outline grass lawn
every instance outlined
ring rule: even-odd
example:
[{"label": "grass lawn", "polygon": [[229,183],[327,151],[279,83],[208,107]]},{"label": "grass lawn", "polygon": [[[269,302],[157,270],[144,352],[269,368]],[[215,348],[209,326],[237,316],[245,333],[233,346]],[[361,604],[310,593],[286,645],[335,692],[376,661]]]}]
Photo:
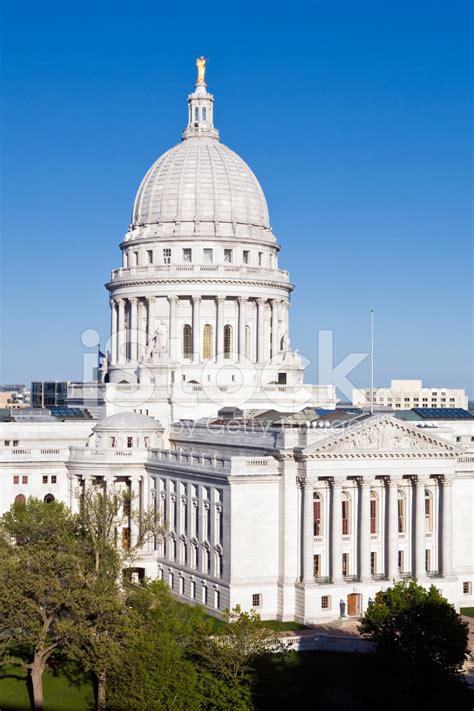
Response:
[{"label": "grass lawn", "polygon": [[[52,671],[47,670],[43,676],[43,686],[45,706],[45,711],[90,711],[95,708],[92,684],[83,684],[79,686],[71,685],[63,674],[54,675]],[[0,672],[0,711],[30,711],[30,703],[26,680],[27,674],[23,669],[11,666],[2,668]]]},{"label": "grass lawn", "polygon": [[463,615],[471,617],[474,617],[474,607],[463,607],[465,608],[460,608],[460,613]]},{"label": "grass lawn", "polygon": [[267,620],[269,621],[264,621],[265,626],[266,626],[273,630],[278,631],[293,631],[309,629],[306,625],[291,621]]}]

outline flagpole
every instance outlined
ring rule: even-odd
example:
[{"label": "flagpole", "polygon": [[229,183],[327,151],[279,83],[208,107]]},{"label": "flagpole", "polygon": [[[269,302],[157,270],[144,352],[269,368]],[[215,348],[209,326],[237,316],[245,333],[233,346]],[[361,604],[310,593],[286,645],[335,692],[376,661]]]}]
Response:
[{"label": "flagpole", "polygon": [[371,347],[370,351],[371,355],[370,362],[371,373],[370,376],[371,388],[370,411],[372,415],[374,411],[374,311],[373,307],[370,311],[371,317]]}]

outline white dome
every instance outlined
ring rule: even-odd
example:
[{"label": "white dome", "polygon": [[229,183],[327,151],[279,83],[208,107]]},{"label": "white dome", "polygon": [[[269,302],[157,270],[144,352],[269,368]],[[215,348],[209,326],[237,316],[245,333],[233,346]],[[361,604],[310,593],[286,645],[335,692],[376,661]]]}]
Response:
[{"label": "white dome", "polygon": [[153,418],[138,413],[130,412],[124,412],[109,416],[99,421],[97,425],[93,428],[93,432],[127,430],[151,430],[155,431],[163,429],[160,423]]},{"label": "white dome", "polygon": [[[267,204],[261,187],[252,171],[238,155],[214,138],[203,135],[188,138],[165,153],[151,167],[142,182],[135,200],[132,217],[133,226],[167,223],[199,222],[229,223],[252,226],[270,230]],[[266,238],[271,239],[271,233]]]}]

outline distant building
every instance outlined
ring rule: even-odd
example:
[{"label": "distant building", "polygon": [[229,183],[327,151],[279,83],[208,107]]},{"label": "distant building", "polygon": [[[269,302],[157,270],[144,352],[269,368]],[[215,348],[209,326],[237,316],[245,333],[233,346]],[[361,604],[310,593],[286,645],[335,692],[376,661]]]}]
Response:
[{"label": "distant building", "polygon": [[464,389],[432,388],[423,387],[421,380],[392,380],[390,389],[382,387],[377,388],[353,389],[353,406],[368,407],[373,400],[374,405],[382,406],[397,410],[409,410],[413,408],[468,408],[468,397]]},{"label": "distant building", "polygon": [[65,381],[37,381],[32,382],[31,391],[31,404],[33,408],[39,408],[59,406],[65,406],[67,403],[67,391],[68,383]]},{"label": "distant building", "polygon": [[10,409],[14,409],[26,407],[29,407],[30,403],[30,390],[27,389],[24,384],[5,384],[0,386],[0,409],[6,408]]}]

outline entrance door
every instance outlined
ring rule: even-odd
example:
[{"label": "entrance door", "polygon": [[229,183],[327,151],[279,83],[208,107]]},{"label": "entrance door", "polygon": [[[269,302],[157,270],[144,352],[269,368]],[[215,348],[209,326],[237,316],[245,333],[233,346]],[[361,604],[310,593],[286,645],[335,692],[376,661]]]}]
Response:
[{"label": "entrance door", "polygon": [[356,593],[352,593],[347,596],[347,612],[348,616],[359,616],[361,613],[361,595]]}]

